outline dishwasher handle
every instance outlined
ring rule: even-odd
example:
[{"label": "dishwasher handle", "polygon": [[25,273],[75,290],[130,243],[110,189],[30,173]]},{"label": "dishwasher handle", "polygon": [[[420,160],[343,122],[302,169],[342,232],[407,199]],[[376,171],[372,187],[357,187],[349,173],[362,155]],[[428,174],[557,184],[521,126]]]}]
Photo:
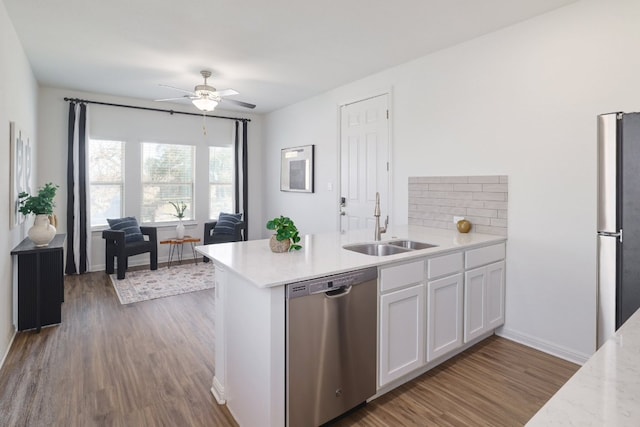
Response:
[{"label": "dishwasher handle", "polygon": [[349,294],[352,288],[352,284],[338,289],[330,290],[325,292],[325,296],[332,299],[339,298],[345,296]]}]

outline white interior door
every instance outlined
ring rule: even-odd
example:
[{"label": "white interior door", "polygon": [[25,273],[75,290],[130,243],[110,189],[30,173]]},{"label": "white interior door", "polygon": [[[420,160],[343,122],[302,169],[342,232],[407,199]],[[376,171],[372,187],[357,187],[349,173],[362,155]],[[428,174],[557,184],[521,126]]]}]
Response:
[{"label": "white interior door", "polygon": [[390,203],[389,178],[389,134],[388,111],[388,94],[341,106],[341,187],[340,230],[345,231],[354,229],[373,228],[375,223],[374,213],[376,192],[380,192],[381,202],[381,225],[389,212],[388,207]]}]

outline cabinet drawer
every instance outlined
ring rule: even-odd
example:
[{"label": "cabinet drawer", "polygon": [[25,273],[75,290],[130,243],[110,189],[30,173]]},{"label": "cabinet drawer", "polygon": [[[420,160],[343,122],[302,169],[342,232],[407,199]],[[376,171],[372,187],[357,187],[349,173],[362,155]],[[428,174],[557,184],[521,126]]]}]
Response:
[{"label": "cabinet drawer", "polygon": [[463,267],[463,252],[458,252],[438,257],[432,258],[428,260],[428,278],[431,279],[442,276],[456,273],[461,271]]},{"label": "cabinet drawer", "polygon": [[412,284],[424,281],[425,269],[424,259],[419,261],[388,267],[381,268],[380,275],[380,289],[381,293],[400,288]]},{"label": "cabinet drawer", "polygon": [[473,268],[505,259],[505,244],[503,243],[498,244],[472,250],[466,251],[465,262],[465,269]]}]

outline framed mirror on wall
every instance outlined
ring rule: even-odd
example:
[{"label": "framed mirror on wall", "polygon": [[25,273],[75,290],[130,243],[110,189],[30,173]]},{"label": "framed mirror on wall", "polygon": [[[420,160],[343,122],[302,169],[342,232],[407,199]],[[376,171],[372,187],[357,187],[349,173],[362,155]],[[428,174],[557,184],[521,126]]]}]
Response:
[{"label": "framed mirror on wall", "polygon": [[308,145],[299,147],[281,149],[281,191],[314,193],[314,145]]}]

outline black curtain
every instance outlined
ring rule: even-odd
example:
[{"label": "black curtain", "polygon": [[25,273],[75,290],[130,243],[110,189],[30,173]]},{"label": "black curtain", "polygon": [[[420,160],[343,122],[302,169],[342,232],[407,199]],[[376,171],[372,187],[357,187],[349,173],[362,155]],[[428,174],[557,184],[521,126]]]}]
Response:
[{"label": "black curtain", "polygon": [[87,205],[86,149],[87,135],[87,106],[83,103],[76,104],[72,101],[69,105],[68,133],[67,197],[67,251],[65,273],[70,274],[86,273],[89,269],[90,237],[88,230],[89,223]]},{"label": "black curtain", "polygon": [[[240,181],[239,177],[240,173],[240,156],[239,133],[239,127],[240,121],[235,121],[234,146],[235,153],[234,158],[234,180],[235,184],[234,188],[235,196],[234,198],[235,202],[235,211],[236,213],[240,212],[241,201],[240,200]],[[244,214],[243,217],[244,220]]]},{"label": "black curtain", "polygon": [[247,121],[242,121],[243,125],[242,130],[242,144],[240,144],[240,134],[239,129],[240,121],[235,121],[235,138],[234,142],[235,150],[234,168],[235,172],[235,212],[243,212],[243,219],[245,223],[245,227],[244,240],[248,239],[248,168],[247,131]]},{"label": "black curtain", "polygon": [[242,136],[243,134],[242,155],[242,174],[243,196],[243,216],[245,223],[245,233],[244,237],[246,241],[248,238],[248,170],[248,153],[247,130],[248,125],[247,121],[243,121],[243,129]]}]

